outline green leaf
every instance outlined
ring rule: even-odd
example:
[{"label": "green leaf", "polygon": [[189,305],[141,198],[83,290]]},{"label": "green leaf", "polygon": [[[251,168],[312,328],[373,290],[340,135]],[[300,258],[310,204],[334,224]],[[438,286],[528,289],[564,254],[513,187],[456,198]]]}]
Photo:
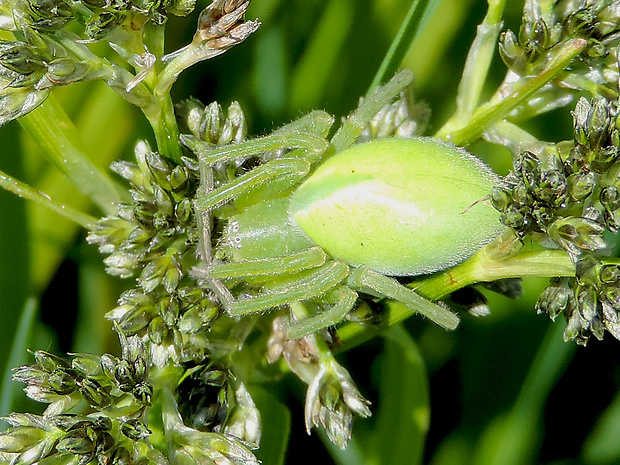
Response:
[{"label": "green leaf", "polygon": [[264,389],[256,386],[249,386],[248,388],[255,403],[261,414],[262,432],[260,447],[255,453],[257,458],[265,465],[280,465],[284,464],[289,437],[291,429],[291,416],[288,408],[283,404],[273,395]]}]

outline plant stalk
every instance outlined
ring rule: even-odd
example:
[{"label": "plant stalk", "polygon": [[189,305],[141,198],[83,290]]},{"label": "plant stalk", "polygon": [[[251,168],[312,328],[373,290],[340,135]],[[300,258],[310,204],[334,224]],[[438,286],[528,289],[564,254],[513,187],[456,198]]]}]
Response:
[{"label": "plant stalk", "polygon": [[478,26],[476,36],[470,48],[459,85],[456,101],[457,107],[455,112],[451,119],[458,124],[466,124],[470,119],[479,101],[487,77],[491,62],[497,47],[497,39],[502,26],[502,16],[506,0],[489,0],[489,6],[483,22]]},{"label": "plant stalk", "polygon": [[460,126],[458,121],[451,119],[435,134],[435,138],[449,140],[458,146],[465,146],[476,140],[490,125],[507,117],[512,110],[522,104],[537,91],[564,70],[577,55],[586,47],[587,43],[585,39],[572,39],[561,45],[555,58],[541,74],[530,80],[505,98],[495,98],[478,108],[465,126]]},{"label": "plant stalk", "polygon": [[159,154],[176,163],[181,163],[181,146],[179,136],[179,131],[174,113],[174,107],[169,91],[156,95],[159,105],[156,111],[152,113],[145,111],[144,113],[153,129],[155,136]]},{"label": "plant stalk", "polygon": [[97,222],[97,218],[91,216],[65,205],[59,204],[53,200],[47,195],[12,177],[0,170],[0,187],[19,196],[20,197],[35,202],[48,208],[61,216],[73,221],[87,229],[91,227]]}]

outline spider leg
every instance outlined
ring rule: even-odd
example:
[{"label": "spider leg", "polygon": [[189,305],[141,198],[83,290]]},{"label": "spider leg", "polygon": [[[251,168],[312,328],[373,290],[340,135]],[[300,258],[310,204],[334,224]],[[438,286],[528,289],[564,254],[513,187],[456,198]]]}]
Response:
[{"label": "spider leg", "polygon": [[410,289],[402,285],[392,278],[383,275],[366,268],[361,267],[352,269],[348,282],[350,286],[361,290],[367,288],[381,295],[402,303],[412,310],[425,316],[437,324],[447,329],[451,330],[456,328],[459,322],[458,316],[452,312],[422,297]]},{"label": "spider leg", "polygon": [[206,195],[195,202],[196,207],[203,211],[211,209],[219,204],[232,199],[271,179],[288,177],[301,179],[310,171],[311,164],[308,160],[292,158],[285,158],[272,160],[238,177],[224,185],[210,192]]},{"label": "spider leg", "polygon": [[378,90],[364,101],[357,109],[347,116],[340,128],[334,136],[331,141],[337,152],[344,150],[352,145],[372,119],[383,107],[391,102],[399,93],[403,89],[413,81],[413,73],[409,70],[403,70],[398,73],[386,84],[378,88]]},{"label": "spider leg", "polygon": [[296,301],[307,300],[324,294],[344,280],[348,276],[349,268],[345,263],[337,261],[331,261],[311,271],[303,277],[264,291],[256,297],[235,301],[229,304],[227,309],[230,316],[236,316],[265,311],[275,307],[289,304]]},{"label": "spider leg", "polygon": [[306,318],[295,323],[289,326],[287,330],[287,337],[290,339],[298,339],[307,335],[338,323],[351,311],[358,297],[358,293],[346,286],[342,286],[335,289],[332,293],[337,302],[328,309],[317,314]]},{"label": "spider leg", "polygon": [[234,278],[254,276],[266,276],[296,273],[307,269],[319,267],[326,262],[327,256],[321,247],[313,247],[303,251],[281,257],[253,260],[231,263],[213,264],[206,267],[206,275],[212,278]]},{"label": "spider leg", "polygon": [[274,133],[283,133],[296,131],[299,132],[306,132],[320,136],[324,138],[328,135],[330,129],[334,121],[334,117],[326,112],[321,110],[314,110],[309,113],[275,130]]},{"label": "spider leg", "polygon": [[221,147],[215,148],[210,144],[192,135],[181,135],[181,142],[193,152],[197,154],[201,163],[209,165],[222,162],[230,162],[235,160],[242,159],[272,150],[300,148],[309,153],[318,155],[324,152],[329,144],[324,138],[309,132],[290,131],[276,132],[276,133],[263,137],[236,144],[231,144]]}]

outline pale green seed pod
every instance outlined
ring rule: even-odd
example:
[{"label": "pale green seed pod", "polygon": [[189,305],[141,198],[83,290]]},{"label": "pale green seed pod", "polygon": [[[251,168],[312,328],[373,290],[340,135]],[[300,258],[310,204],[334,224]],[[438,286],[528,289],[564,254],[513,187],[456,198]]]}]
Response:
[{"label": "pale green seed pod", "polygon": [[492,188],[500,182],[498,176],[481,161],[464,150],[429,138],[385,139],[356,145],[328,159],[292,194],[289,213],[294,220],[311,239],[333,257],[355,266],[364,266],[386,275],[399,276],[424,274],[452,267],[472,255],[475,251],[495,238],[503,230],[498,213],[488,200]]}]

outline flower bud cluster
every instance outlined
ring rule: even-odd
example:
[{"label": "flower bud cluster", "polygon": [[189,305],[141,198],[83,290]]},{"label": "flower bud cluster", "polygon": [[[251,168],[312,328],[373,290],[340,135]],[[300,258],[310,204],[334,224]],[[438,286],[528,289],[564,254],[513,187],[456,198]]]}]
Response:
[{"label": "flower bud cluster", "polygon": [[[0,40],[0,125],[25,114],[45,100],[50,88],[101,77],[102,70],[94,66],[93,56],[86,44],[78,41],[79,37],[72,32],[62,30],[77,14],[78,6],[82,18],[88,18],[88,8],[79,2],[70,2],[66,0],[21,0],[13,2],[0,2],[0,17],[4,17],[4,21],[0,22],[0,28],[9,31],[15,36],[15,40]],[[66,46],[71,41],[71,47]]]},{"label": "flower bud cluster", "polygon": [[[146,143],[140,142],[136,148],[136,163],[122,161],[113,164],[112,169],[129,181],[132,203],[119,205],[117,214],[100,220],[87,239],[91,243],[98,244],[101,252],[110,255],[104,260],[109,273],[126,278],[136,276],[139,286],[120,295],[119,306],[107,314],[125,334],[146,336],[155,345],[164,345],[173,351],[166,353],[178,361],[201,361],[205,356],[205,342],[198,343],[196,339],[220,316],[220,310],[209,293],[198,285],[188,271],[198,263],[196,258],[199,233],[191,199],[196,198],[200,174],[198,164],[194,158],[184,156],[181,164],[175,165],[149,149]],[[207,142],[216,145],[242,141],[247,133],[244,114],[236,103],[232,104],[226,117],[217,102],[205,108],[195,101],[188,101],[180,107],[180,115],[190,130]],[[166,362],[165,357],[153,356],[159,366]]]},{"label": "flower bud cluster", "polygon": [[585,56],[594,59],[606,57],[612,50],[614,44],[617,40],[620,29],[620,9],[615,1],[573,0],[556,5],[552,17],[543,17],[536,2],[527,2],[518,35],[509,29],[500,35],[499,51],[503,61],[512,71],[521,76],[537,74],[553,56],[555,47],[569,39],[578,38],[588,40],[588,47]]},{"label": "flower bud cluster", "polygon": [[[20,0],[12,2],[0,2],[0,17],[4,16],[5,21],[1,22],[0,28],[9,31],[15,36],[15,40],[0,41],[0,125],[25,114],[44,101],[52,87],[66,85],[76,82],[101,78],[106,73],[99,60],[80,39],[94,40],[98,36],[93,32],[98,29],[95,25],[99,20],[99,15],[88,2],[61,0]],[[83,37],[76,35],[70,22],[81,21],[85,33]]]},{"label": "flower bud cluster", "polygon": [[135,336],[125,340],[123,357],[119,358],[106,354],[100,357],[87,354],[77,354],[68,359],[62,358],[43,351],[34,352],[35,364],[16,368],[13,378],[26,384],[25,390],[28,396],[34,400],[51,404],[48,410],[59,413],[67,411],[76,401],[85,400],[91,407],[104,411],[112,406],[121,397],[131,396],[131,409],[138,411],[149,405],[151,401],[152,389],[147,380],[150,360],[143,346]]},{"label": "flower bud cluster", "polygon": [[116,419],[100,414],[83,415],[61,414],[56,416],[13,413],[3,419],[10,425],[9,429],[0,434],[0,456],[5,462],[20,465],[28,465],[42,461],[46,463],[73,463],[79,465],[94,463],[101,465],[165,465],[169,463],[164,455],[155,449],[145,439],[152,433],[138,418]]},{"label": "flower bud cluster", "polygon": [[613,103],[601,98],[591,101],[581,98],[574,109],[574,142],[560,145],[541,156],[527,151],[519,154],[514,169],[505,177],[503,185],[496,188],[491,195],[493,204],[501,213],[501,220],[507,226],[513,228],[520,238],[528,235],[547,244],[551,243],[567,251],[576,267],[576,277],[555,280],[543,294],[538,304],[539,311],[546,311],[553,319],[560,313],[564,313],[569,321],[565,336],[585,345],[590,334],[600,339],[605,329],[619,339],[618,310],[614,297],[618,292],[615,265],[610,264],[608,245],[604,237],[605,232],[616,233],[620,228],[620,134],[618,128],[618,110]]},{"label": "flower bud cluster", "polygon": [[[162,26],[170,15],[185,16],[195,8],[196,0],[15,0],[0,2],[0,27],[14,36],[15,40],[0,40],[0,125],[28,113],[47,98],[50,88],[82,81],[102,80],[123,97],[152,115],[155,107],[161,107],[161,99],[153,94],[152,89],[140,85],[147,75],[155,79],[154,66],[157,61],[168,64],[176,58],[180,58],[173,66],[172,76],[160,67],[157,73],[165,75],[163,89],[168,91],[179,73],[196,62],[219,55],[251,35],[261,24],[257,21],[244,21],[244,15],[249,5],[249,0],[214,0],[201,13],[192,45],[163,56],[163,50],[149,50],[153,40],[144,35],[156,36],[146,24],[152,27]],[[103,40],[107,41],[116,54],[112,57],[98,55],[87,44]]]},{"label": "flower bud cluster", "polygon": [[601,98],[590,102],[583,98],[578,101],[573,115],[575,138],[569,153],[562,153],[564,144],[541,155],[530,152],[523,152],[518,155],[514,168],[504,179],[503,184],[495,188],[490,196],[493,204],[502,214],[502,222],[516,231],[522,237],[533,232],[544,235],[569,252],[576,261],[582,251],[596,251],[604,249],[606,245],[602,237],[604,230],[618,231],[615,216],[620,204],[613,195],[617,191],[620,149],[620,140],[617,125],[617,110],[611,102]]},{"label": "flower bud cluster", "polygon": [[223,146],[232,143],[240,143],[247,139],[247,125],[243,111],[238,102],[232,102],[228,108],[225,116],[222,108],[216,101],[206,107],[196,99],[191,98],[178,105],[178,113],[185,130],[190,133],[195,137],[214,146]]},{"label": "flower bud cluster", "polygon": [[553,320],[561,313],[567,316],[568,323],[564,333],[565,340],[575,340],[578,344],[585,345],[592,334],[601,341],[606,330],[620,340],[620,318],[618,310],[620,306],[620,267],[615,264],[607,264],[590,255],[578,261],[577,274],[576,278],[556,278],[551,281],[550,286],[544,290],[537,303],[537,309],[539,313],[543,312],[548,313]]},{"label": "flower bud cluster", "polygon": [[139,280],[143,290],[147,293],[161,285],[171,292],[177,288],[179,280],[184,273],[182,256],[197,242],[193,210],[190,199],[198,184],[196,163],[190,158],[184,158],[184,164],[176,166],[151,150],[145,142],[139,142],[135,148],[136,163],[122,161],[114,162],[110,168],[130,183],[132,203],[120,204],[116,215],[101,219],[87,239],[89,243],[98,244],[101,252],[109,255],[105,261],[108,273],[125,278],[141,273]]},{"label": "flower bud cluster", "polygon": [[[11,427],[0,435],[0,451],[5,458],[16,464],[30,464],[45,459],[62,462],[72,457],[81,465],[96,461],[100,464],[128,464],[134,462],[134,442],[145,440],[151,433],[141,419],[143,412],[151,404],[152,388],[147,379],[150,362],[144,347],[137,338],[121,338],[123,356],[119,358],[107,354],[100,357],[87,354],[76,354],[69,358],[62,358],[43,351],[34,352],[35,364],[15,369],[14,379],[27,384],[25,391],[31,399],[50,404],[43,416],[27,414],[12,414],[5,419]],[[95,413],[84,416],[67,413],[74,407],[84,401]]]},{"label": "flower bud cluster", "polygon": [[201,431],[216,431],[220,429],[228,411],[228,395],[231,372],[225,367],[212,362],[205,365],[199,365],[189,368],[177,388],[178,409],[186,425]]},{"label": "flower bud cluster", "polygon": [[147,21],[151,21],[157,24],[163,24],[167,19],[167,15],[185,16],[195,8],[195,0],[80,0],[76,1],[64,0],[23,0],[24,10],[30,17],[33,26],[36,30],[47,31],[59,30],[72,20],[81,24],[88,39],[97,39],[103,37],[116,28],[124,24],[130,24],[135,27],[139,27]]},{"label": "flower bud cluster", "polygon": [[305,416],[306,428],[309,433],[312,426],[322,426],[330,440],[341,449],[345,449],[351,437],[354,413],[364,418],[371,415],[369,403],[361,394],[347,370],[333,360],[332,363],[321,363],[315,376],[307,389],[305,407]]},{"label": "flower bud cluster", "polygon": [[243,383],[238,380],[229,369],[222,365],[206,360],[206,362],[187,369],[183,378],[177,388],[178,409],[186,425],[200,431],[222,433],[232,435],[255,448],[259,445],[261,432],[259,412]]}]

